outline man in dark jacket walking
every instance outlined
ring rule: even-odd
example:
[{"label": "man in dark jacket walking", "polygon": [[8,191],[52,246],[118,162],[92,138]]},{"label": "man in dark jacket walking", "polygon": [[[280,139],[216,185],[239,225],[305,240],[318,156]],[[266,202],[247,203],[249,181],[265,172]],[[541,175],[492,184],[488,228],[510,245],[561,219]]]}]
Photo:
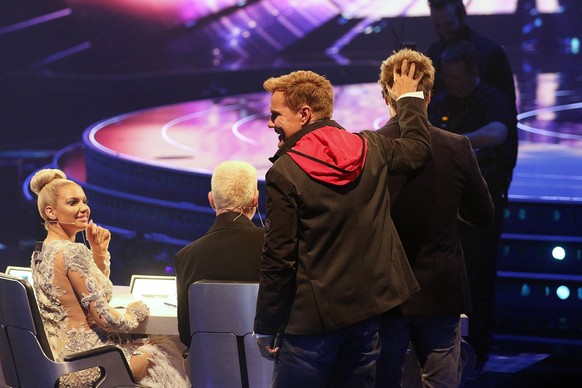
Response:
[{"label": "man in dark jacket walking", "polygon": [[331,119],[333,108],[333,89],[331,83],[321,75],[308,71],[299,71],[265,81],[264,88],[272,93],[269,125],[279,136],[279,150],[272,159],[273,165],[266,175],[267,198],[264,246],[254,331],[262,354],[276,359],[273,387],[322,387],[331,382],[336,387],[373,387],[376,361],[379,351],[378,331],[381,313],[401,304],[419,289],[391,220],[387,190],[388,172],[405,173],[422,167],[430,156],[426,112],[422,93],[415,92],[419,77],[414,66],[404,62],[397,72],[392,90],[401,113],[402,138],[390,139],[369,131],[351,134]]},{"label": "man in dark jacket walking", "polygon": [[473,46],[467,42],[460,42],[447,47],[441,56],[441,60],[446,89],[433,96],[428,109],[429,120],[437,127],[466,136],[470,141],[475,153],[481,172],[487,183],[495,208],[494,222],[487,229],[479,229],[460,224],[460,233],[471,291],[472,310],[469,316],[470,321],[468,341],[476,352],[476,370],[472,378],[477,378],[482,372],[489,355],[496,322],[495,309],[497,266],[501,237],[503,229],[504,211],[508,204],[508,192],[513,170],[513,159],[507,157],[506,151],[511,145],[511,128],[515,127],[516,119],[511,105],[500,90],[481,81],[478,66],[478,54]]},{"label": "man in dark jacket walking", "polygon": [[[494,205],[469,140],[465,137],[429,125],[432,158],[421,171],[389,180],[389,186],[392,203],[392,217],[410,263],[421,290],[401,305],[383,315],[380,333],[382,348],[377,367],[376,388],[401,387],[404,361],[408,346],[411,341],[421,369],[422,386],[430,387],[457,387],[461,381],[461,353],[460,314],[470,312],[471,302],[467,275],[459,233],[458,218],[469,224],[484,228],[490,225],[494,216]],[[400,137],[399,114],[395,101],[388,96],[388,89],[393,81],[393,71],[403,60],[414,61],[423,74],[418,87],[424,92],[427,106],[430,99],[434,76],[434,69],[429,58],[419,53],[402,53],[405,55],[394,55],[382,63],[379,83],[383,90],[391,115],[390,120],[376,132],[391,138]]]}]

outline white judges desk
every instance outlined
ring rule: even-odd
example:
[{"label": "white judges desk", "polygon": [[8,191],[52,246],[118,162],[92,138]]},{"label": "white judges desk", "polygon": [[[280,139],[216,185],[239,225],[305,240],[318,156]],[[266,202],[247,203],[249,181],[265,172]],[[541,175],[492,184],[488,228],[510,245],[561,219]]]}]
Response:
[{"label": "white judges desk", "polygon": [[123,309],[131,302],[135,300],[142,300],[150,309],[150,315],[137,327],[130,333],[139,334],[179,335],[178,330],[177,315],[176,298],[168,297],[164,295],[143,294],[139,297],[131,294],[130,290],[130,286],[125,286],[113,285],[113,296],[110,305],[115,308]]},{"label": "white judges desk", "polygon": [[[137,328],[131,331],[131,333],[142,334],[178,335],[176,298],[144,294],[138,298],[133,296],[130,292],[130,286],[113,286],[113,297],[110,306],[117,308],[124,308],[132,301],[138,299],[144,301],[150,309],[150,316],[143,321]],[[468,336],[468,318],[465,314],[461,314],[461,336]]]}]

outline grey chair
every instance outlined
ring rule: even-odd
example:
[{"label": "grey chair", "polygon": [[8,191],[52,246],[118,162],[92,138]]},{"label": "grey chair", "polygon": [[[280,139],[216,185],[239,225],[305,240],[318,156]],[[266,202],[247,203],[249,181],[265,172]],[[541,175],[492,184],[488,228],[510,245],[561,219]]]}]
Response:
[{"label": "grey chair", "polygon": [[270,387],[274,363],[261,356],[255,340],[252,335],[258,289],[258,283],[203,281],[198,281],[189,287],[189,308],[191,343],[188,356],[189,378],[194,388],[204,387],[257,388]]},{"label": "grey chair", "polygon": [[55,362],[45,334],[34,293],[30,285],[26,280],[0,273],[0,293],[2,300],[0,304],[0,357],[6,383],[12,387],[32,388],[43,387],[56,387],[61,376],[85,369],[98,367],[103,372],[97,387],[139,387],[134,380],[126,360],[121,350],[114,346],[106,346],[70,355],[62,362]]}]

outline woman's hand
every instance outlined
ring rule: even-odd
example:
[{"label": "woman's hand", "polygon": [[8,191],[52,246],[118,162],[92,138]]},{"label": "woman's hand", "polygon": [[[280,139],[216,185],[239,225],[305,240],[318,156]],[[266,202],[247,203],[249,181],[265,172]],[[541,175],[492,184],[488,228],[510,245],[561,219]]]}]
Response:
[{"label": "woman's hand", "polygon": [[109,243],[111,238],[111,234],[109,230],[105,228],[99,226],[94,223],[93,220],[89,220],[89,225],[86,231],[87,239],[91,248],[92,252],[95,254],[106,254],[108,250]]},{"label": "woman's hand", "polygon": [[108,229],[98,226],[90,219],[89,225],[86,231],[86,236],[90,246],[94,261],[98,268],[107,276],[109,276],[109,259],[108,248],[111,237],[111,233]]},{"label": "woman's hand", "polygon": [[142,321],[150,315],[150,310],[148,306],[141,300],[136,300],[138,301],[133,301],[128,304],[126,310],[126,314],[130,314],[134,316],[138,323]]}]

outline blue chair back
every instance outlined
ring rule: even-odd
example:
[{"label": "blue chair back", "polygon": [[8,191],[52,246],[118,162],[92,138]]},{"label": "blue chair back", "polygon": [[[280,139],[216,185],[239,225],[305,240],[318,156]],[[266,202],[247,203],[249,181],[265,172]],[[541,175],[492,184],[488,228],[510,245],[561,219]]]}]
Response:
[{"label": "blue chair back", "polygon": [[49,345],[33,290],[27,280],[0,273],[0,294],[2,298],[0,305],[0,355],[6,383],[10,386],[23,388],[52,387],[58,386],[59,378],[64,375],[90,368],[99,367],[102,372],[102,377],[96,386],[119,387],[138,386],[135,382],[123,353],[120,349],[114,346],[105,346],[68,356],[62,363],[55,361]]},{"label": "blue chair back", "polygon": [[271,383],[274,363],[260,356],[256,341],[252,336],[258,289],[258,283],[209,281],[198,281],[189,287],[189,308],[191,343],[188,357],[190,381],[194,387],[229,387],[258,388],[269,387]]}]

